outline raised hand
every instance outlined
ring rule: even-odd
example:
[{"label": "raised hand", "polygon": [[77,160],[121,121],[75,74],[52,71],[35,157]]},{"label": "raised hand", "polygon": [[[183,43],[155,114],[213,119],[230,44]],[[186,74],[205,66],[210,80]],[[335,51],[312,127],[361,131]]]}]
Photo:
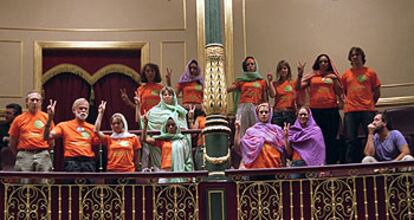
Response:
[{"label": "raised hand", "polygon": [[167,80],[171,80],[172,73],[172,69],[168,68],[166,68],[167,74],[165,76]]},{"label": "raised hand", "polygon": [[123,89],[120,89],[121,95],[121,99],[125,102],[129,101],[127,100],[129,99],[125,88],[121,88]]},{"label": "raised hand", "polygon": [[283,130],[284,128],[284,133],[285,137],[288,137],[289,135],[290,123],[288,123],[284,122],[284,126]]},{"label": "raised hand", "polygon": [[272,72],[269,72],[267,75],[267,79],[270,83],[271,82],[273,81],[273,77]]},{"label": "raised hand", "polygon": [[303,76],[304,70],[306,63],[306,62],[302,64],[301,62],[298,62],[298,67],[297,65],[298,73],[298,77],[302,78],[301,77]]},{"label": "raised hand", "polygon": [[194,114],[196,107],[195,105],[190,104],[189,107],[188,116],[189,120],[194,120]]},{"label": "raised hand", "polygon": [[99,114],[103,114],[106,108],[106,104],[107,102],[102,100],[101,103],[98,108],[98,112]]},{"label": "raised hand", "polygon": [[141,101],[137,91],[135,91],[134,103],[138,106],[142,105],[141,104]]},{"label": "raised hand", "polygon": [[47,107],[47,112],[49,116],[53,117],[55,112],[55,108],[57,101],[53,101],[51,98],[49,101],[50,102],[48,106]]}]

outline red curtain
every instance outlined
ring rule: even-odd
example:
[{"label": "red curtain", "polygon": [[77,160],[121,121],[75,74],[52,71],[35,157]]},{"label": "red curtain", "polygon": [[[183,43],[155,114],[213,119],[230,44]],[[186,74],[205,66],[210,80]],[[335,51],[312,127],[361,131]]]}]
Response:
[{"label": "red curtain", "polygon": [[128,77],[122,74],[116,73],[111,74],[107,75],[96,82],[93,86],[94,91],[95,95],[95,107],[97,108],[102,100],[107,101],[106,109],[102,123],[102,130],[110,130],[110,124],[109,120],[112,115],[117,112],[124,114],[128,123],[129,130],[138,129],[138,125],[135,121],[135,110],[126,105],[122,100],[120,96],[120,89],[125,88],[132,102],[133,100],[133,96],[136,89],[138,85],[135,81]]},{"label": "red curtain", "polygon": [[64,73],[56,76],[46,82],[43,87],[45,94],[45,99],[43,105],[45,110],[49,102],[49,98],[57,101],[55,112],[54,122],[57,123],[63,121],[69,120],[74,118],[72,111],[72,105],[75,100],[82,97],[89,100],[91,87],[85,80],[78,76],[70,73]]}]

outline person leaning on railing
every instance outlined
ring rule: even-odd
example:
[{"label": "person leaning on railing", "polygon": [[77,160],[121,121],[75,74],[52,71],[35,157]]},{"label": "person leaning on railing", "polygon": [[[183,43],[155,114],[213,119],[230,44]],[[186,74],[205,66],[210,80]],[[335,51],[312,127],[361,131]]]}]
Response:
[{"label": "person leaning on railing", "polygon": [[[72,111],[75,116],[74,119],[57,124],[56,127],[51,130],[46,126],[44,137],[47,139],[52,139],[60,137],[63,137],[64,153],[64,171],[75,172],[96,172],[95,154],[92,148],[100,142],[94,132],[94,126],[85,121],[89,114],[89,102],[84,98],[78,98],[73,102]],[[53,118],[55,110],[56,101],[50,100],[50,104],[47,108],[49,117],[48,124]]]},{"label": "person leaning on railing", "polygon": [[[49,145],[43,137],[43,134],[45,130],[48,118],[47,114],[41,111],[42,98],[39,92],[32,91],[26,94],[26,104],[28,111],[16,117],[11,125],[9,132],[10,137],[9,140],[9,146],[12,152],[16,154],[15,171],[39,171],[46,172],[52,170],[52,162],[49,153]],[[53,127],[54,123],[50,120],[47,126]]]},{"label": "person leaning on railing", "polygon": [[[181,129],[175,114],[170,114],[165,120],[161,129],[161,135],[151,137],[147,135],[147,131],[149,119],[147,114],[143,115],[144,126],[141,137],[141,141],[161,149],[161,163],[160,165],[161,171],[168,171],[179,172],[194,171],[193,167],[192,152],[191,145],[187,137],[181,133]],[[182,182],[186,179],[176,178],[167,181],[171,182]],[[160,182],[164,182],[166,180],[160,180]]]}]

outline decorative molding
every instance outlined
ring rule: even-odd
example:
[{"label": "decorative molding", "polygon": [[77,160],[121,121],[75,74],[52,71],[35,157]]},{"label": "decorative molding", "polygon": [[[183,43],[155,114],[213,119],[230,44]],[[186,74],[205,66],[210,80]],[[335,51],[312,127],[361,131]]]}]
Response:
[{"label": "decorative molding", "polygon": [[141,63],[144,64],[149,62],[149,42],[121,41],[35,41],[34,44],[34,89],[35,89],[40,91],[42,86],[42,71],[43,53],[43,49],[89,49],[93,50],[106,49],[120,49],[118,50],[127,49],[141,49]]},{"label": "decorative molding", "polygon": [[197,27],[197,56],[200,67],[203,70],[205,70],[205,59],[206,61],[205,46],[206,42],[205,35],[205,0],[197,0],[196,5]]},{"label": "decorative molding", "polygon": [[[225,26],[224,32],[225,40],[224,38],[225,48],[225,72],[227,85],[226,86],[227,88],[230,83],[234,82],[235,77],[234,70],[234,64],[233,66],[234,60],[234,47],[233,42],[234,44],[233,17],[233,5],[232,0],[224,0],[224,28]],[[233,111],[234,107],[233,96],[227,96],[227,112],[229,112]]]},{"label": "decorative molding", "polygon": [[183,64],[184,68],[186,66],[187,58],[187,43],[184,41],[161,41],[160,44],[160,70],[161,72],[163,67],[164,69],[164,63],[163,56],[165,53],[164,48],[163,50],[164,45],[171,44],[183,44],[184,50],[183,58],[184,66]]},{"label": "decorative molding", "polygon": [[137,32],[170,31],[186,31],[187,29],[187,4],[186,0],[182,0],[183,18],[183,27],[171,28],[158,28],[160,29],[154,28],[54,28],[32,27],[9,27],[5,26],[1,27],[0,25],[0,30],[15,31],[33,31],[56,32]]},{"label": "decorative molding", "polygon": [[20,47],[20,57],[19,80],[19,90],[18,94],[14,95],[0,95],[0,98],[19,98],[23,97],[23,76],[24,72],[23,61],[23,52],[24,54],[23,47],[23,41],[21,40],[12,40],[0,39],[0,42],[7,43],[18,43]]},{"label": "decorative molding", "polygon": [[116,73],[128,76],[138,83],[140,82],[140,77],[138,72],[131,68],[125,65],[119,64],[111,64],[103,67],[94,73],[92,74],[88,72],[82,68],[76,65],[70,64],[61,64],[52,68],[43,74],[41,80],[42,85],[52,78],[58,75],[65,73],[70,73],[78,76],[87,81],[89,85],[94,85],[97,81],[103,77],[112,73]]},{"label": "decorative molding", "polygon": [[414,105],[414,96],[404,96],[400,97],[396,97],[380,98],[377,103],[376,106],[377,107],[390,107],[404,105]]},{"label": "decorative molding", "polygon": [[403,83],[393,84],[389,84],[381,85],[381,89],[397,88],[404,87],[410,87],[414,86],[414,82],[410,82],[412,83]]}]

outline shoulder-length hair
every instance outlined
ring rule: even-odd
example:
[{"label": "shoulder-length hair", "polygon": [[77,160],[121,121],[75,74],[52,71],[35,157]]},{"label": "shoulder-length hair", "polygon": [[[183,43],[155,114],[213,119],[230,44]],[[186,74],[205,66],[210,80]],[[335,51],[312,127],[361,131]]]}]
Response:
[{"label": "shoulder-length hair", "polygon": [[156,83],[160,83],[161,81],[161,76],[159,68],[160,67],[156,64],[152,63],[148,63],[144,65],[141,72],[141,82],[145,83],[149,82],[148,81],[147,77],[146,79],[145,70],[148,68],[152,69],[154,71],[155,75],[154,82]]}]

